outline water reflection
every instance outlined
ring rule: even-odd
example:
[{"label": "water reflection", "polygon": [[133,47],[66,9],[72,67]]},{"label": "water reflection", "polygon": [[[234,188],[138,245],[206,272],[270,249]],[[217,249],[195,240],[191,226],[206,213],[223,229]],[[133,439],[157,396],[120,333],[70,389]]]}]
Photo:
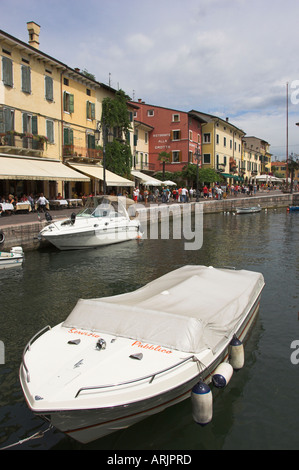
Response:
[{"label": "water reflection", "polygon": [[[83,447],[56,431],[50,431],[43,439],[22,444],[22,448],[47,449],[54,448],[73,449],[84,448],[107,449],[185,449],[272,448],[297,448],[297,423],[298,407],[296,393],[299,386],[298,370],[290,363],[290,345],[298,332],[299,252],[299,214],[287,214],[285,210],[273,210],[250,215],[212,214],[204,216],[204,229],[203,248],[197,251],[184,251],[184,240],[152,240],[136,241],[85,251],[60,252],[50,248],[26,254],[24,266],[19,270],[0,273],[1,304],[0,317],[0,339],[5,343],[6,363],[0,367],[0,448],[27,437],[46,425],[32,415],[24,401],[18,378],[18,371],[24,346],[33,335],[47,324],[54,325],[64,320],[79,298],[89,298],[113,295],[133,290],[177,267],[188,264],[200,264],[217,266],[233,266],[239,269],[257,270],[263,273],[266,281],[259,318],[246,347],[246,367],[233,377],[230,386],[215,397],[213,422],[203,429],[193,423],[188,400],[123,431],[118,432]],[[287,423],[282,436],[281,422]]]}]

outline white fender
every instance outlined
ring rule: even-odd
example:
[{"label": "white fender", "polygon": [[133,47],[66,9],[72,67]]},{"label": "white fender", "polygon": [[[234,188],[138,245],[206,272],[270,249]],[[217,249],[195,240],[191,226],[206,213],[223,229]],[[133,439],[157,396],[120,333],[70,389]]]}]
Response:
[{"label": "white fender", "polygon": [[212,380],[215,387],[219,388],[223,388],[227,385],[231,378],[233,374],[233,368],[230,363],[224,362],[223,361],[216,369],[212,377]]},{"label": "white fender", "polygon": [[201,425],[205,425],[209,423],[212,419],[213,411],[213,400],[212,393],[209,386],[203,382],[198,382],[193,388],[191,393],[192,413],[193,418],[196,423]]},{"label": "white fender", "polygon": [[230,363],[234,369],[238,370],[242,368],[244,365],[245,360],[244,353],[244,347],[241,341],[236,337],[234,337],[231,342],[230,345]]}]

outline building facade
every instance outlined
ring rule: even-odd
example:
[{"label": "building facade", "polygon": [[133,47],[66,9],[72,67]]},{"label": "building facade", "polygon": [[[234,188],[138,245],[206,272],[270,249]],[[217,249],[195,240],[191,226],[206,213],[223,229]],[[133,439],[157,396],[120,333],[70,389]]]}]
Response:
[{"label": "building facade", "polygon": [[173,109],[156,106],[144,103],[141,99],[134,103],[138,108],[134,113],[135,121],[144,123],[152,129],[149,135],[149,170],[152,172],[158,172],[163,171],[163,162],[159,159],[159,155],[163,152],[170,154],[169,161],[165,161],[165,171],[174,172],[181,171],[183,167],[189,163],[196,163],[196,151],[201,155],[202,135],[202,124],[204,120],[198,116],[191,113],[184,112]]},{"label": "building facade", "polygon": [[[116,90],[96,81],[93,77],[74,69],[39,50],[39,42],[40,26],[31,21],[27,26],[29,37],[28,44],[0,30],[0,196],[11,193],[19,197],[23,194],[38,193],[42,192],[49,198],[55,198],[58,193],[71,199],[73,193],[88,193],[101,190],[101,178],[75,170],[71,163],[84,162],[95,165],[102,164],[103,133],[98,131],[102,110],[102,102],[105,97],[115,97]],[[129,138],[133,154],[134,128],[132,105],[127,105],[132,117],[132,127]]]}]

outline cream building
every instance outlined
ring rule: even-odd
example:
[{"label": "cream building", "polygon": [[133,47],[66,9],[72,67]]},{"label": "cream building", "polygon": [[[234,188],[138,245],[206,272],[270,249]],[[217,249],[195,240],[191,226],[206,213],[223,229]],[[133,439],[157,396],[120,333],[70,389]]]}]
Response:
[{"label": "cream building", "polygon": [[206,124],[202,123],[202,167],[210,167],[221,173],[228,183],[232,183],[241,179],[240,169],[242,168],[242,140],[245,134],[245,132],[229,122],[229,119],[224,120],[218,117],[204,113],[193,111],[192,112],[208,122]]}]

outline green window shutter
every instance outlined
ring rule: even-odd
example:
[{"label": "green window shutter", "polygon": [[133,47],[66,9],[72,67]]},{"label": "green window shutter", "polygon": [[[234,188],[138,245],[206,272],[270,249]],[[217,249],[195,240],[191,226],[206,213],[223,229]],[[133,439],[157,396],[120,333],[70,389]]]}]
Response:
[{"label": "green window shutter", "polygon": [[91,103],[91,119],[94,120],[95,118],[95,103]]},{"label": "green window shutter", "polygon": [[70,145],[73,145],[74,141],[73,136],[73,131],[71,128],[69,131],[70,141]]},{"label": "green window shutter", "polygon": [[25,134],[28,130],[27,128],[28,122],[28,117],[27,113],[23,113],[22,116],[23,134],[24,132]]},{"label": "green window shutter", "polygon": [[21,69],[22,81],[22,91],[26,93],[31,93],[31,71],[30,67],[22,65]]},{"label": "green window shutter", "polygon": [[53,121],[47,120],[46,123],[46,128],[47,136],[49,143],[54,143],[54,126]]},{"label": "green window shutter", "polygon": [[89,113],[89,106],[90,102],[88,101],[86,101],[86,118],[89,119],[90,118]]},{"label": "green window shutter", "polygon": [[89,149],[95,149],[95,136],[90,134],[88,134],[87,137],[87,144]]},{"label": "green window shutter", "polygon": [[74,96],[73,94],[69,94],[69,112],[72,113],[74,112]]},{"label": "green window shutter", "polygon": [[32,134],[37,135],[38,133],[37,120],[37,116],[32,116]]},{"label": "green window shutter", "polygon": [[66,106],[66,93],[64,90],[63,95],[63,110],[66,111],[67,111]]},{"label": "green window shutter", "polygon": [[6,57],[2,57],[2,78],[4,85],[6,85],[12,87],[13,87],[13,71],[12,60]]},{"label": "green window shutter", "polygon": [[135,133],[134,135],[134,146],[137,146],[138,138],[138,137]]},{"label": "green window shutter", "polygon": [[45,77],[45,96],[48,101],[53,101],[53,81],[52,77],[46,76]]},{"label": "green window shutter", "polygon": [[68,128],[64,128],[63,134],[64,136],[64,145],[69,145],[69,130]]}]

